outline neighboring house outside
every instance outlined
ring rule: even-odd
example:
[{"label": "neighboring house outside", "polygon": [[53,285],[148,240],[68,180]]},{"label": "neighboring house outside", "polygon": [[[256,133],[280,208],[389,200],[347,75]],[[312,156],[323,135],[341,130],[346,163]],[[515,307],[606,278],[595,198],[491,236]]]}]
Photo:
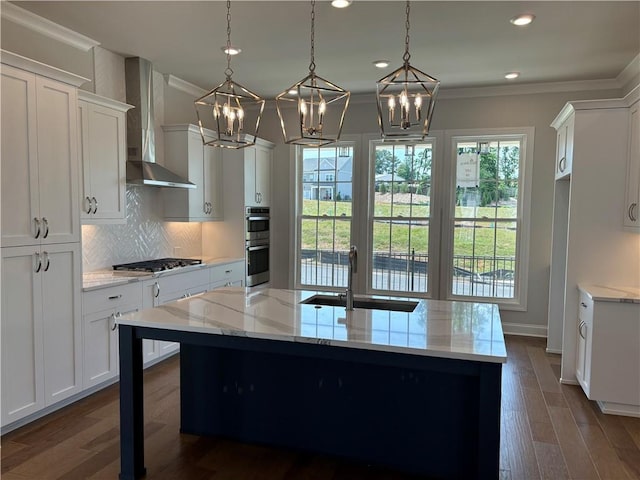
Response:
[{"label": "neighboring house outside", "polygon": [[303,199],[310,200],[351,200],[352,196],[352,165],[353,159],[350,155],[349,157],[325,158],[305,158],[303,161]]}]

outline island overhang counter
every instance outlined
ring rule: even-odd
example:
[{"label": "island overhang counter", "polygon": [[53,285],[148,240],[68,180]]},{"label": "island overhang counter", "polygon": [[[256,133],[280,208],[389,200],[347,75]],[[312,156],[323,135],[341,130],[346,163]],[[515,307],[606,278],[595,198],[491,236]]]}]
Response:
[{"label": "island overhang counter", "polygon": [[121,479],[134,479],[144,476],[144,423],[142,373],[142,338],[180,342],[180,407],[181,433],[228,436],[244,441],[270,444],[331,454],[440,478],[498,478],[499,468],[501,368],[507,357],[497,304],[419,300],[413,312],[321,306],[302,303],[318,292],[271,289],[223,288],[118,318],[120,359]]}]

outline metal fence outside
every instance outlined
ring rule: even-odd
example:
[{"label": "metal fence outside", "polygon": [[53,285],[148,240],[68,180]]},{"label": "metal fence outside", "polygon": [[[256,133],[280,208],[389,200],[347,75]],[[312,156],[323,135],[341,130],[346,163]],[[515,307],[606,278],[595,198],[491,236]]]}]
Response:
[{"label": "metal fence outside", "polygon": [[[497,257],[457,255],[453,259],[453,277],[452,293],[456,295],[502,298],[514,298],[515,257]],[[380,252],[373,252],[372,288],[378,290],[423,293],[427,291],[429,261],[428,255],[412,253]],[[301,251],[301,284],[312,286],[347,287],[348,251],[309,250]]]}]

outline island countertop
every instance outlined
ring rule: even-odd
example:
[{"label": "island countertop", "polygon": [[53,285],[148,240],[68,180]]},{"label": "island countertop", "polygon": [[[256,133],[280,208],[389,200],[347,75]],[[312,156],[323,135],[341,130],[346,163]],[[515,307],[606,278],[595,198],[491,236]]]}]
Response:
[{"label": "island countertop", "polygon": [[[228,287],[122,316],[118,320],[118,324],[221,335],[244,336],[261,339],[330,345],[349,348],[383,351],[446,358],[497,363],[506,363],[506,350],[499,312],[497,304],[413,299],[419,302],[413,313],[371,309],[356,309],[347,312],[344,307],[318,306],[299,303],[320,292],[264,288],[258,290],[239,287]],[[366,298],[394,298],[398,297],[368,296]]]}]

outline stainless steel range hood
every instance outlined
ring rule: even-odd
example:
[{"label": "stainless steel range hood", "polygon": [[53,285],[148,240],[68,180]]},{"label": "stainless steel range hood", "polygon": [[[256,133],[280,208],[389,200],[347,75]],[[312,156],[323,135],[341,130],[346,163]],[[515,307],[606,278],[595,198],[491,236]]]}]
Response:
[{"label": "stainless steel range hood", "polygon": [[155,156],[154,110],[153,93],[153,76],[152,65],[148,60],[138,57],[130,57],[125,59],[126,101],[136,107],[127,111],[127,132],[128,158],[126,172],[126,180],[128,184],[145,185],[160,187],[189,188],[196,188],[196,185],[156,163]]}]

